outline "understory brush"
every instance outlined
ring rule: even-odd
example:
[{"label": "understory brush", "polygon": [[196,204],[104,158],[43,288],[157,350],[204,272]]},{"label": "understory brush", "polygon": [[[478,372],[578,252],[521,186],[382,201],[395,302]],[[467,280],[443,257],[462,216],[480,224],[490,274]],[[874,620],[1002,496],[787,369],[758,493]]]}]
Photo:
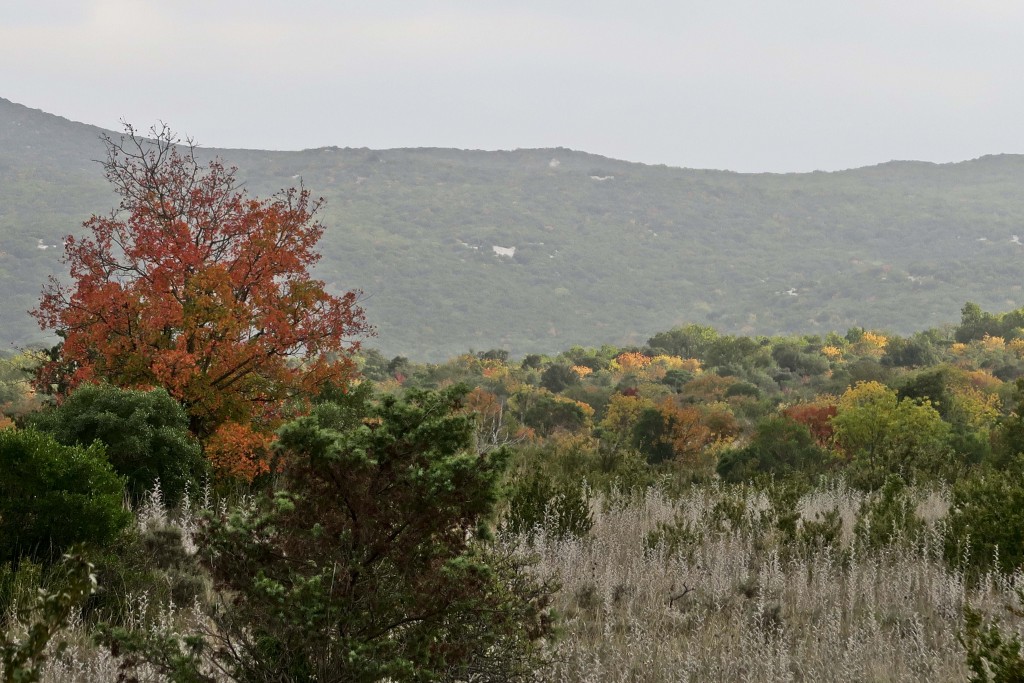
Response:
[{"label": "understory brush", "polygon": [[[528,527],[502,527],[496,540],[501,551],[536,562],[528,570],[541,578],[558,578],[553,607],[558,618],[556,636],[548,641],[548,664],[536,673],[537,680],[574,682],[635,681],[996,681],[1020,661],[1019,644],[1024,636],[1024,572],[975,571],[969,557],[953,562],[944,554],[952,493],[946,488],[921,488],[894,483],[870,494],[851,488],[838,479],[817,486],[701,484],[680,492],[657,487],[582,491],[578,496],[561,486],[556,494],[573,499],[574,518],[589,521],[569,533],[555,506]],[[108,623],[186,643],[186,634],[216,632],[202,607],[211,587],[188,578],[198,509],[211,506],[208,500],[167,513],[152,495],[137,513],[138,548],[149,555],[149,590],[125,583],[110,596],[89,599],[85,616],[77,612],[52,640],[40,681],[116,681],[123,661],[112,639],[98,645],[95,630],[89,623],[89,610],[101,611]],[[7,590],[23,603],[47,580],[33,563],[23,563]],[[10,613],[6,629],[9,642],[25,638],[28,622]],[[153,667],[135,659],[132,674],[142,681],[168,680]]]},{"label": "understory brush", "polygon": [[[9,647],[24,647],[32,643],[33,634],[47,628],[48,642],[44,641],[37,655],[41,663],[33,678],[20,678],[0,665],[0,675],[19,681],[39,680],[43,683],[85,683],[120,680],[123,662],[117,649],[101,644],[99,636],[106,628],[118,627],[175,637],[208,628],[201,603],[209,598],[209,582],[196,571],[192,558],[196,550],[194,535],[198,527],[198,512],[212,505],[208,488],[193,500],[187,493],[174,510],[167,510],[158,481],[156,486],[134,509],[136,525],[124,533],[116,547],[90,555],[90,578],[96,583],[88,594],[79,595],[57,622],[39,596],[54,595],[64,598],[68,592],[67,572],[60,564],[50,569],[26,560],[15,569],[0,566],[0,604],[6,605],[0,634]],[[139,661],[130,680],[165,681],[155,668]]]},{"label": "understory brush", "polygon": [[558,576],[562,586],[554,601],[561,618],[561,638],[554,644],[553,665],[541,675],[546,681],[962,681],[968,676],[964,643],[965,614],[974,615],[975,633],[996,616],[1006,633],[1019,633],[1024,619],[1004,606],[1020,606],[1017,591],[1024,586],[1023,573],[988,572],[969,582],[966,571],[944,560],[945,509],[949,506],[948,490],[893,487],[870,494],[850,489],[840,482],[813,489],[791,501],[792,509],[781,509],[786,496],[754,487],[698,486],[677,497],[652,487],[642,494],[591,493],[591,533],[582,537],[541,531],[504,539],[541,558],[536,571]]}]

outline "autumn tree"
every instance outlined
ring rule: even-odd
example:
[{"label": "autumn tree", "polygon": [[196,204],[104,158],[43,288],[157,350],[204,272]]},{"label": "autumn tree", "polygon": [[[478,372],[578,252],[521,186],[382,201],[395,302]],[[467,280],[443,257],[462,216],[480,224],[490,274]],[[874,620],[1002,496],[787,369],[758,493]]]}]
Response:
[{"label": "autumn tree", "polygon": [[736,421],[716,407],[704,406],[680,405],[669,397],[654,405],[648,402],[631,421],[634,425],[632,445],[645,456],[651,465],[671,460],[686,467],[700,467],[706,451],[715,442],[735,435]]},{"label": "autumn tree", "polygon": [[653,401],[634,395],[629,395],[618,393],[611,397],[604,416],[598,425],[600,434],[610,448],[617,449],[621,447],[632,439],[633,433],[645,410],[656,408]]},{"label": "autumn tree", "polygon": [[86,236],[65,239],[65,259],[70,268],[71,285],[51,279],[34,314],[43,329],[55,331],[64,341],[37,379],[42,388],[62,395],[80,384],[102,380],[127,388],[162,386],[186,407],[193,431],[206,439],[228,424],[259,433],[281,421],[280,407],[291,397],[311,391],[327,382],[342,383],[353,367],[348,355],[359,346],[354,338],[368,331],[355,291],[335,297],[308,271],[320,259],[315,247],[325,228],[315,218],[323,200],[314,200],[306,189],[287,189],[268,199],[250,198],[235,176],[236,171],[217,160],[202,165],[190,140],[186,146],[165,126],[151,129],[152,139],[145,139],[128,125],[120,138],[104,138],[108,152],[102,168],[121,201],[109,215],[95,215],[85,222]]},{"label": "autumn tree", "polygon": [[782,414],[789,419],[807,427],[819,447],[829,447],[832,442],[834,430],[831,420],[837,413],[837,408],[834,397],[826,395],[819,397],[812,402],[795,404],[782,410]]}]

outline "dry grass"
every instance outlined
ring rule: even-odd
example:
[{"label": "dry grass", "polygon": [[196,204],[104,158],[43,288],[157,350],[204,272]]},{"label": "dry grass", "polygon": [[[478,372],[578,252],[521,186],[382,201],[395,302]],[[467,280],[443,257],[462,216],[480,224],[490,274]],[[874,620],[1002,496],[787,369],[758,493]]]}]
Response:
[{"label": "dry grass", "polygon": [[[635,502],[600,496],[593,500],[594,527],[589,538],[557,541],[539,534],[531,549],[540,556],[539,572],[559,575],[563,584],[555,603],[562,616],[562,638],[554,645],[554,664],[542,677],[551,681],[965,681],[964,651],[957,639],[965,599],[988,613],[1007,617],[1002,607],[1014,600],[1014,587],[1024,585],[1024,576],[987,576],[977,588],[968,591],[962,574],[947,567],[941,556],[942,517],[948,504],[942,491],[919,495],[918,513],[931,523],[921,540],[869,551],[852,545],[854,523],[864,495],[839,486],[814,492],[799,501],[803,519],[837,508],[843,523],[843,546],[784,557],[768,499],[753,490],[742,491],[743,518],[735,527],[723,526],[714,508],[725,498],[735,503],[737,493],[709,485],[673,501],[653,488]],[[660,522],[689,521],[693,542],[673,552],[645,546],[645,538]]]},{"label": "dry grass", "polygon": [[[898,543],[870,550],[854,542],[854,527],[865,495],[838,485],[812,491],[797,502],[802,520],[811,520],[838,509],[843,540],[834,547],[797,553],[784,543],[770,499],[752,488],[696,487],[677,499],[651,488],[641,496],[595,495],[591,498],[594,526],[587,538],[557,540],[541,532],[530,541],[524,537],[505,540],[538,557],[537,572],[559,576],[562,585],[555,603],[561,618],[559,639],[552,645],[552,664],[538,679],[563,682],[672,681],[965,681],[964,651],[957,639],[965,601],[1019,629],[1003,606],[1016,603],[1014,589],[1024,585],[1024,575],[986,575],[977,587],[967,587],[963,574],[948,567],[941,558],[942,522],[949,499],[944,491],[917,492],[917,513],[929,526],[916,543]],[[68,650],[49,664],[43,680],[49,683],[117,680],[117,662],[105,648],[93,646],[83,625],[76,622],[64,632]],[[196,627],[203,619],[197,607],[155,606],[140,594],[133,609],[142,626],[182,633]],[[155,503],[139,513],[141,525],[170,524],[182,527],[189,541],[194,524],[188,515],[168,519]],[[675,548],[646,541],[661,522],[686,528]],[[153,671],[139,670],[141,681],[161,680]]]},{"label": "dry grass", "polygon": [[[119,660],[105,647],[97,645],[79,613],[70,624],[51,640],[47,649],[47,661],[42,672],[41,683],[96,683],[119,680]],[[199,601],[187,606],[175,605],[171,600],[157,605],[148,591],[131,595],[124,613],[119,616],[119,621],[130,627],[169,634],[189,634],[209,625]],[[181,531],[182,543],[187,553],[194,553],[196,549],[194,535],[197,528],[196,510],[187,495],[183,507],[171,514],[164,508],[159,484],[135,511],[139,532],[160,528],[175,528]],[[8,607],[8,639],[21,642],[27,634],[27,625],[14,617],[21,606],[17,601]],[[154,683],[167,680],[148,665],[141,665],[131,672],[140,683]],[[207,488],[201,493],[200,506],[210,509],[210,493]],[[21,602],[28,604],[31,599],[30,592],[22,590]]]}]

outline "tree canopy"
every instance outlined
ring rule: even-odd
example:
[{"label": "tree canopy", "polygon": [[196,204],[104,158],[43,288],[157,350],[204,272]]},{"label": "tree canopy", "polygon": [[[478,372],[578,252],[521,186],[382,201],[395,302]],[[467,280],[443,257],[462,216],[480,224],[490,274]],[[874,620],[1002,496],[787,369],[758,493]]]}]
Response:
[{"label": "tree canopy", "polygon": [[339,382],[352,370],[348,354],[359,346],[356,337],[369,332],[355,290],[335,297],[308,270],[320,258],[315,247],[325,228],[314,219],[322,203],[303,188],[284,190],[269,199],[251,198],[235,179],[235,170],[215,160],[204,167],[197,161],[193,145],[182,146],[167,126],[151,130],[154,139],[145,139],[129,126],[119,139],[106,138],[105,176],[121,199],[118,207],[108,215],[93,215],[85,224],[87,236],[65,238],[65,251],[72,282],[67,286],[52,278],[33,314],[43,328],[56,331],[64,341],[39,376],[40,387],[63,395],[84,382],[104,380],[118,386],[134,388],[162,386],[188,409],[193,430],[206,437],[226,423],[261,426],[279,423],[282,402],[301,392],[310,393],[327,381]]}]

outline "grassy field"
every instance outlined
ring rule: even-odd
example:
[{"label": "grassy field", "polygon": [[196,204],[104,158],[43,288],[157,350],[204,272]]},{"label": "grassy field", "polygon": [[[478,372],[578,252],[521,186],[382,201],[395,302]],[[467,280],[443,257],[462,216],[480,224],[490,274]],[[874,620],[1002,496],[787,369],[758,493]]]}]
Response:
[{"label": "grassy field", "polygon": [[[591,500],[594,524],[589,538],[558,539],[539,534],[531,547],[540,555],[539,571],[559,576],[563,585],[557,599],[564,637],[553,647],[553,664],[542,680],[562,681],[965,681],[965,652],[958,640],[965,601],[991,616],[1009,617],[1003,606],[1016,603],[1014,589],[1023,586],[1024,576],[985,575],[970,588],[963,573],[949,568],[942,558],[943,517],[948,503],[943,492],[915,492],[917,517],[927,524],[916,540],[894,538],[892,543],[871,547],[859,541],[854,530],[865,495],[842,487],[819,489],[799,499],[802,530],[830,509],[838,511],[842,539],[836,545],[807,545],[797,552],[780,538],[777,513],[763,492],[707,486],[672,500],[653,488],[638,499],[597,496]],[[667,542],[650,536],[661,524],[680,531]]]},{"label": "grassy field", "polygon": [[[531,534],[501,536],[501,541],[536,559],[535,571],[561,583],[554,602],[559,616],[559,637],[550,646],[550,667],[537,673],[537,680],[567,682],[652,681],[966,681],[965,649],[959,640],[965,603],[1020,633],[1022,623],[1005,609],[1020,606],[1015,590],[1024,587],[1024,575],[986,574],[972,580],[943,559],[944,520],[949,495],[942,490],[909,490],[912,538],[901,535],[899,522],[887,538],[871,530],[872,519],[880,519],[875,497],[833,483],[795,499],[795,508],[752,486],[701,485],[671,496],[656,488],[631,494],[588,492],[593,526],[584,537],[558,536],[556,520]],[[43,680],[55,683],[117,680],[117,661],[108,650],[92,644],[79,620],[62,635],[70,646],[48,664]],[[159,599],[155,593],[135,594],[124,617],[153,629],[184,632],[203,627],[200,608]],[[140,529],[180,527],[187,547],[195,520],[188,510],[174,518],[153,504],[139,511]],[[163,680],[144,667],[139,680]],[[28,585],[20,594],[22,601],[32,598]]]}]

